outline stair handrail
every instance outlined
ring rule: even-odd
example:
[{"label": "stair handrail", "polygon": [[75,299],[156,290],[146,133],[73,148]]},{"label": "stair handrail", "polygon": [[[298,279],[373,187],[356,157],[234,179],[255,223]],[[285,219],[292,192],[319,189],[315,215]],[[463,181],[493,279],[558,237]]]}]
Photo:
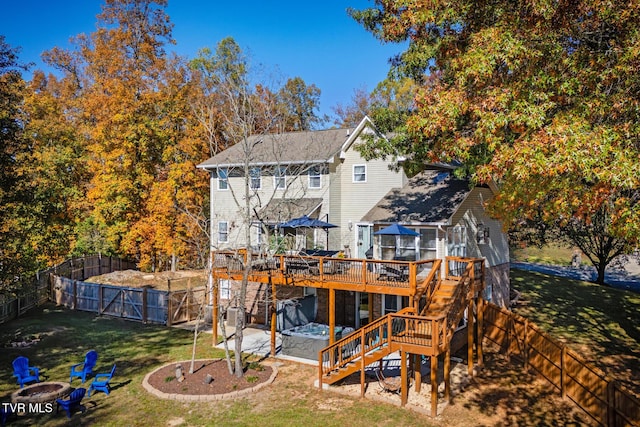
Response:
[{"label": "stair handrail", "polygon": [[390,313],[360,328],[354,332],[319,351],[318,359],[319,363],[320,377],[321,377],[345,365],[362,356],[389,344],[390,337],[388,331],[390,328],[391,316],[395,314],[404,314],[415,313],[414,308],[408,307],[396,313]]},{"label": "stair handrail", "polygon": [[[469,261],[465,270],[460,278],[452,296],[452,302],[445,314],[447,319],[447,341],[451,337],[461,319],[468,304],[469,299],[473,297],[473,286],[472,273],[475,265],[475,261]],[[458,309],[456,310],[457,305]]]},{"label": "stair handrail", "polygon": [[433,264],[431,270],[427,276],[422,283],[414,297],[414,305],[419,313],[419,302],[423,295],[428,292],[426,305],[428,305],[437,289],[439,288],[441,283],[440,276],[440,272],[442,261],[441,259],[436,259]]},{"label": "stair handrail", "polygon": [[420,346],[426,349],[431,348],[431,355],[437,355],[439,351],[446,343],[447,332],[446,328],[447,320],[445,314],[440,314],[432,316],[409,314],[391,313],[392,320],[403,320],[404,326],[399,333],[391,334],[391,344],[411,344]]}]

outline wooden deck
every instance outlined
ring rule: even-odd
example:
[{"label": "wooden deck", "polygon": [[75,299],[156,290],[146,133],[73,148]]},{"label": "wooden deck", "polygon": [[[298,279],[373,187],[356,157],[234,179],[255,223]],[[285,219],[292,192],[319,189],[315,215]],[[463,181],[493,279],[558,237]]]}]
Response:
[{"label": "wooden deck", "polygon": [[[249,280],[254,282],[269,283],[286,286],[299,286],[405,296],[412,296],[418,294],[421,287],[426,286],[425,279],[432,277],[435,264],[441,265],[438,260],[426,260],[413,262],[403,261],[388,261],[290,255],[279,255],[272,258],[252,257],[249,272]],[[246,266],[246,255],[227,252],[215,252],[213,265],[219,276],[234,280],[241,280]]]},{"label": "wooden deck", "polygon": [[[469,373],[473,371],[474,346],[473,323],[478,322],[478,330],[482,331],[482,292],[485,286],[484,259],[448,257],[444,260],[403,261],[371,260],[291,255],[280,255],[270,258],[250,256],[245,252],[213,252],[213,279],[242,280],[245,276],[249,281],[271,284],[275,307],[275,286],[299,286],[329,289],[329,336],[334,337],[335,319],[335,291],[339,290],[403,296],[409,297],[409,306],[398,312],[376,319],[343,339],[333,342],[319,353],[319,384],[332,384],[360,370],[362,395],[365,387],[364,371],[366,366],[393,352],[399,352],[402,360],[401,388],[402,404],[406,403],[408,390],[407,361],[413,356],[415,362],[421,355],[431,359],[431,401],[432,415],[437,414],[437,376],[438,357],[444,353],[445,397],[449,399],[449,357],[451,339],[465,312],[472,313],[468,320]],[[275,309],[272,315],[272,353],[275,354]],[[482,364],[482,338],[478,337],[477,353],[478,363]],[[419,391],[420,379],[416,377],[413,385]]]}]

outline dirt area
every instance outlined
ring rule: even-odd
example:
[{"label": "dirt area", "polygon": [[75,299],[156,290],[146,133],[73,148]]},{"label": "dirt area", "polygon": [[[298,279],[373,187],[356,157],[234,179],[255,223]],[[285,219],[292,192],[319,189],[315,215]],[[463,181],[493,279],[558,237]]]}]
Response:
[{"label": "dirt area", "polygon": [[[466,360],[453,359],[451,376],[452,394],[451,404],[444,401],[442,383],[439,388],[439,403],[437,417],[430,417],[430,387],[428,375],[423,378],[422,388],[419,393],[411,386],[405,409],[424,416],[422,425],[429,426],[484,427],[495,426],[506,427],[537,426],[588,426],[597,424],[568,400],[563,400],[557,391],[531,373],[523,371],[517,363],[509,362],[500,354],[487,352],[484,367],[472,376],[468,375]],[[359,374],[348,378],[341,383],[321,392],[316,386],[317,367],[273,358],[272,362],[278,366],[278,376],[274,382],[261,390],[243,396],[255,412],[264,407],[279,407],[285,402],[290,405],[304,405],[319,414],[328,411],[340,411],[360,400],[360,387]],[[175,364],[170,365],[152,375],[154,387],[166,393],[196,394],[201,393],[223,393],[257,385],[268,378],[270,371],[254,372],[250,371],[238,382],[237,377],[229,377],[225,360],[206,366],[180,384],[175,379]],[[375,376],[367,375],[365,399],[375,404],[386,404],[400,406],[400,395],[382,390]],[[204,379],[208,371],[214,379],[211,385],[204,385]],[[259,377],[250,384],[246,379],[252,376]],[[442,381],[442,371],[437,377]]]},{"label": "dirt area", "polygon": [[[272,372],[272,368],[262,364],[253,364],[248,367],[241,378],[229,373],[226,360],[209,360],[207,361],[196,361],[194,365],[194,372],[189,375],[190,362],[184,362],[167,365],[149,376],[148,383],[154,388],[162,392],[170,394],[201,395],[224,394],[253,387],[268,380]],[[183,381],[176,380],[176,368],[179,364],[184,373]],[[206,382],[207,376],[211,377],[212,381]]]},{"label": "dirt area", "polygon": [[207,280],[207,274],[205,270],[190,270],[173,272],[169,271],[153,273],[144,272],[133,270],[124,270],[98,276],[91,277],[85,280],[88,282],[130,287],[147,287],[160,290],[168,290],[169,287],[174,290],[178,289],[193,288],[205,285]]}]

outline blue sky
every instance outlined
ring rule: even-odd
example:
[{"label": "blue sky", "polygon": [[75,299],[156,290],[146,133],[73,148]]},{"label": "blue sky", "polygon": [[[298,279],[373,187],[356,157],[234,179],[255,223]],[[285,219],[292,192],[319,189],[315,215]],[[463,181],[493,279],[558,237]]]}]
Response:
[{"label": "blue sky", "polygon": [[[315,84],[321,91],[321,113],[332,114],[331,107],[339,103],[348,104],[355,89],[364,88],[370,91],[385,77],[389,69],[388,59],[401,51],[401,46],[380,43],[346,14],[347,7],[362,9],[373,5],[373,1],[357,0],[292,1],[288,0],[270,1],[169,0],[167,11],[174,25],[173,36],[178,44],[169,48],[181,55],[193,58],[201,47],[214,47],[223,38],[231,35],[251,58],[253,64],[259,64],[285,78],[300,76],[307,84]],[[13,1],[3,0],[0,22],[0,32],[11,46],[22,48],[20,59],[24,62],[34,62],[37,68],[45,68],[39,54],[55,46],[68,47],[68,38],[81,33],[89,34],[95,30],[96,16],[101,10],[102,0],[27,0]]]}]

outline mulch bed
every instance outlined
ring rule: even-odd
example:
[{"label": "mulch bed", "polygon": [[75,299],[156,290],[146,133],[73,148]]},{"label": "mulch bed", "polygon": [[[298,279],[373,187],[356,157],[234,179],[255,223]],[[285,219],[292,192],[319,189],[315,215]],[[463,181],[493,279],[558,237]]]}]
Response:
[{"label": "mulch bed", "polygon": [[[242,378],[229,373],[226,360],[199,360],[195,362],[193,375],[189,373],[191,361],[170,364],[160,369],[149,376],[148,381],[149,385],[162,392],[171,394],[198,395],[209,395],[222,394],[254,387],[258,384],[266,382],[272,374],[272,367],[260,364],[246,369]],[[181,364],[184,375],[184,381],[180,382],[175,378],[177,364]],[[214,379],[208,385],[205,381],[208,374]]]}]

